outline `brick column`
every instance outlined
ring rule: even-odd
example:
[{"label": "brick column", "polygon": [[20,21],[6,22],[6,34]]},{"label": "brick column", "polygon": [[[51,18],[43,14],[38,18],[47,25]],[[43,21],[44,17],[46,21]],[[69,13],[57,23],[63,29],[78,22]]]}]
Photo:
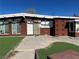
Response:
[{"label": "brick column", "polygon": [[28,22],[21,22],[21,35],[27,35],[27,24],[26,23]]}]

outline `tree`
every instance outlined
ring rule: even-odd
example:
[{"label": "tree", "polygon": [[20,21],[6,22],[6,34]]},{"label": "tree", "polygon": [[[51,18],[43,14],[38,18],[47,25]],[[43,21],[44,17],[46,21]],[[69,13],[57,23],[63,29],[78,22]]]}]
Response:
[{"label": "tree", "polygon": [[26,10],[26,13],[32,14],[36,14],[36,10],[34,8],[30,8]]},{"label": "tree", "polygon": [[78,16],[75,14],[73,14],[73,16]]}]

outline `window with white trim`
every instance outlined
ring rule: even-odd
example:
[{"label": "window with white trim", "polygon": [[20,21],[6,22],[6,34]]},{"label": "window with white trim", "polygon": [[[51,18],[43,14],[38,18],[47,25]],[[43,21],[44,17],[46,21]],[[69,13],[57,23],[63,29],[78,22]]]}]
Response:
[{"label": "window with white trim", "polygon": [[40,27],[43,28],[48,28],[53,27],[53,21],[41,21],[41,23]]},{"label": "window with white trim", "polygon": [[74,32],[75,28],[74,30],[74,22],[69,22],[69,31]]},{"label": "window with white trim", "polygon": [[19,23],[15,21],[13,21],[12,26],[12,34],[20,34],[20,29],[21,31],[20,27],[20,23]]},{"label": "window with white trim", "polygon": [[0,21],[0,34],[8,34],[9,33],[8,28],[8,22],[4,21]]},{"label": "window with white trim", "polygon": [[76,32],[79,32],[79,21],[77,21],[76,24]]}]

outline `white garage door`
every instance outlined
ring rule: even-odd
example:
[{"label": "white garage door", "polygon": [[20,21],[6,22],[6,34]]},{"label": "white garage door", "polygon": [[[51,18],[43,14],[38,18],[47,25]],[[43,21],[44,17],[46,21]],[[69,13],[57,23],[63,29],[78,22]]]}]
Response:
[{"label": "white garage door", "polygon": [[27,35],[33,35],[33,23],[27,23]]}]

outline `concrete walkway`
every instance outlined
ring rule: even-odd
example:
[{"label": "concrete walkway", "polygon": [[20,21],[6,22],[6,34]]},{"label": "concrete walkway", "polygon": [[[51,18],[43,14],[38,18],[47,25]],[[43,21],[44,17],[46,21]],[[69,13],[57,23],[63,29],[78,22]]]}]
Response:
[{"label": "concrete walkway", "polygon": [[59,37],[45,36],[35,36],[37,37],[33,36],[26,36],[20,44],[15,50],[15,51],[19,51],[19,53],[18,53],[14,56],[11,58],[9,59],[34,59],[35,53],[35,49],[43,48],[48,46],[49,45],[54,42],[64,42],[71,43],[77,45],[79,45],[79,37],[74,38],[74,37],[61,36]]},{"label": "concrete walkway", "polygon": [[14,56],[9,59],[34,59],[35,57],[34,58],[35,54],[35,51],[33,50],[29,51],[20,51]]},{"label": "concrete walkway", "polygon": [[[40,36],[36,37],[32,36],[26,36],[22,42],[15,50],[18,51],[26,51],[30,49],[30,50],[35,49],[37,49],[47,47],[47,44],[48,46],[51,42],[52,44],[52,40],[51,40],[47,37]],[[48,39],[49,39],[49,40],[48,41]]]},{"label": "concrete walkway", "polygon": [[20,52],[16,53],[17,54],[9,59],[34,59],[35,55],[35,49],[37,49],[47,47],[51,42],[52,44],[52,41],[47,39],[47,37],[39,36],[38,37],[32,36],[26,36],[20,44],[15,50],[15,51],[19,51]]}]

